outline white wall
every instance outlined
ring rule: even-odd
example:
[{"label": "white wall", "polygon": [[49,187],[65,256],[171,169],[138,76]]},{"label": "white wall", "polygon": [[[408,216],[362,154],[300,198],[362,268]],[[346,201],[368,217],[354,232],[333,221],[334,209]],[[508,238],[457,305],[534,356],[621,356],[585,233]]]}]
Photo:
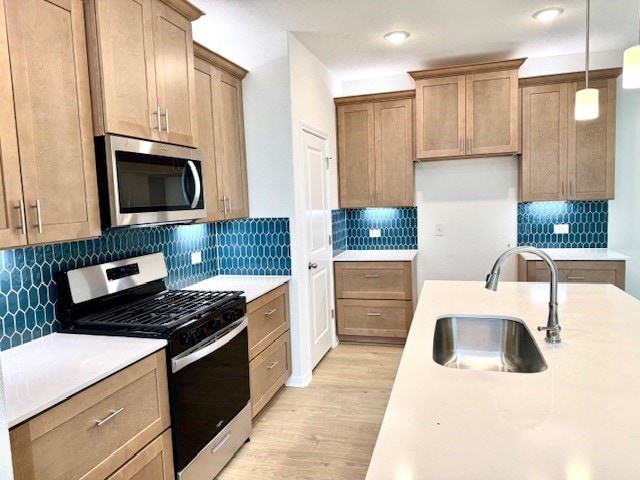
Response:
[{"label": "white wall", "polygon": [[609,247],[631,257],[626,266],[626,291],[640,299],[640,90],[623,90],[620,78],[617,85],[616,145],[616,171],[615,200],[609,202]]},{"label": "white wall", "polygon": [[289,127],[291,133],[293,149],[293,175],[295,214],[292,219],[291,234],[292,272],[294,280],[291,285],[292,289],[292,304],[297,303],[297,321],[292,320],[292,357],[293,373],[287,384],[293,386],[304,386],[310,382],[312,366],[310,346],[310,338],[311,334],[308,295],[309,281],[307,273],[308,258],[306,250],[305,181],[304,159],[301,130],[302,126],[311,127],[327,136],[327,155],[333,158],[330,164],[330,188],[331,204],[337,209],[337,170],[335,110],[333,98],[341,94],[342,86],[340,81],[310,52],[291,34],[288,35],[292,115]]},{"label": "white wall", "polygon": [[[515,246],[517,241],[517,196],[518,162],[517,157],[501,157],[416,163],[415,174],[416,204],[418,208],[418,281],[420,286],[425,279],[460,280],[484,280],[497,257],[510,246]],[[510,259],[502,269],[501,280],[516,280],[516,262]],[[435,236],[436,224],[443,224],[445,236]]]}]

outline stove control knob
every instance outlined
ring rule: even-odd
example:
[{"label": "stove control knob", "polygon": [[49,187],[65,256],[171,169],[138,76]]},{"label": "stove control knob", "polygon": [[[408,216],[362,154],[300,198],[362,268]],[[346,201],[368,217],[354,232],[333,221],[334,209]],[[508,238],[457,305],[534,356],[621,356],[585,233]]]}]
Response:
[{"label": "stove control knob", "polygon": [[181,343],[186,346],[192,346],[196,344],[197,342],[196,336],[191,332],[187,333],[188,334],[183,335],[181,339]]},{"label": "stove control knob", "polygon": [[206,336],[206,332],[203,326],[200,329],[199,327],[195,334],[198,339],[204,339]]}]

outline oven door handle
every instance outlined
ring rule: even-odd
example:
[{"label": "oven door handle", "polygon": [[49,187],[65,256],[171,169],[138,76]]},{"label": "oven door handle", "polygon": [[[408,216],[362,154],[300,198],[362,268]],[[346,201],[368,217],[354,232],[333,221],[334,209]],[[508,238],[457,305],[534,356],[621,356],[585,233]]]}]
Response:
[{"label": "oven door handle", "polygon": [[233,328],[224,335],[212,341],[204,341],[202,347],[195,350],[184,357],[178,356],[171,360],[172,373],[175,373],[193,363],[223,347],[237,336],[247,327],[248,321],[246,316],[232,324]]}]

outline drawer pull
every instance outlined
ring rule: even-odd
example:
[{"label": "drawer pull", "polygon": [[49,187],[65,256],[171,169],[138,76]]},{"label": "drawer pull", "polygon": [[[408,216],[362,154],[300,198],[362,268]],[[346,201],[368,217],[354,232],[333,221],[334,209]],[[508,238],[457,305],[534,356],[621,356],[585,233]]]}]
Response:
[{"label": "drawer pull", "polygon": [[367,316],[381,316],[382,314],[378,312],[369,312],[368,311]]},{"label": "drawer pull", "polygon": [[365,275],[365,278],[379,278],[379,275],[375,274],[369,274]]},{"label": "drawer pull", "polygon": [[275,361],[271,363],[267,368],[267,370],[270,370],[274,368],[279,362],[280,361]]},{"label": "drawer pull", "polygon": [[124,407],[121,408],[117,410],[111,410],[111,414],[104,419],[102,420],[95,420],[96,424],[96,426],[100,427],[101,426],[119,414],[124,410]]},{"label": "drawer pull", "polygon": [[568,275],[567,280],[583,280],[586,278],[583,276],[569,276]]},{"label": "drawer pull", "polygon": [[270,316],[274,314],[274,313],[278,310],[275,308],[269,311],[264,313],[265,316]]},{"label": "drawer pull", "polygon": [[225,435],[222,440],[219,441],[211,450],[211,454],[215,454],[229,439],[233,433],[230,431],[225,434]]}]

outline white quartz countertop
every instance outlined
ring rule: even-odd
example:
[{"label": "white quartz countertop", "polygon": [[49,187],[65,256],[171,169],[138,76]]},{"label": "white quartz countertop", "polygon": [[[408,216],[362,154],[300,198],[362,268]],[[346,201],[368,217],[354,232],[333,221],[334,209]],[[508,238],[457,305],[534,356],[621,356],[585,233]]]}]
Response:
[{"label": "white quartz countertop", "polygon": [[418,250],[348,250],[332,258],[335,261],[411,261],[416,257]]},{"label": "white quartz countertop", "polygon": [[[367,475],[365,480],[461,480],[620,479],[637,478],[640,471],[640,408],[640,302],[612,285],[559,284],[559,316],[562,344],[548,345],[536,326],[546,324],[549,295],[548,284],[500,282],[497,292],[486,290],[482,282],[426,281],[422,291]],[[438,316],[453,314],[503,314],[522,319],[532,333],[548,365],[544,372],[527,374],[445,368],[432,360],[432,348],[435,322]]]},{"label": "white quartz countertop", "polygon": [[[590,248],[556,248],[552,249],[540,249],[546,253],[555,261],[610,261],[629,260],[628,256],[610,249],[606,248],[588,249]],[[521,253],[520,255],[526,260],[540,260],[540,258],[530,253]]]},{"label": "white quartz countertop", "polygon": [[54,333],[0,353],[6,406],[7,423],[10,428],[63,401],[72,395],[94,384],[112,374],[165,347],[166,340],[109,336]]},{"label": "white quartz countertop", "polygon": [[196,290],[219,291],[219,290],[244,291],[247,303],[252,301],[261,296],[290,281],[291,276],[248,276],[226,275],[219,275],[186,287],[187,290]]}]

